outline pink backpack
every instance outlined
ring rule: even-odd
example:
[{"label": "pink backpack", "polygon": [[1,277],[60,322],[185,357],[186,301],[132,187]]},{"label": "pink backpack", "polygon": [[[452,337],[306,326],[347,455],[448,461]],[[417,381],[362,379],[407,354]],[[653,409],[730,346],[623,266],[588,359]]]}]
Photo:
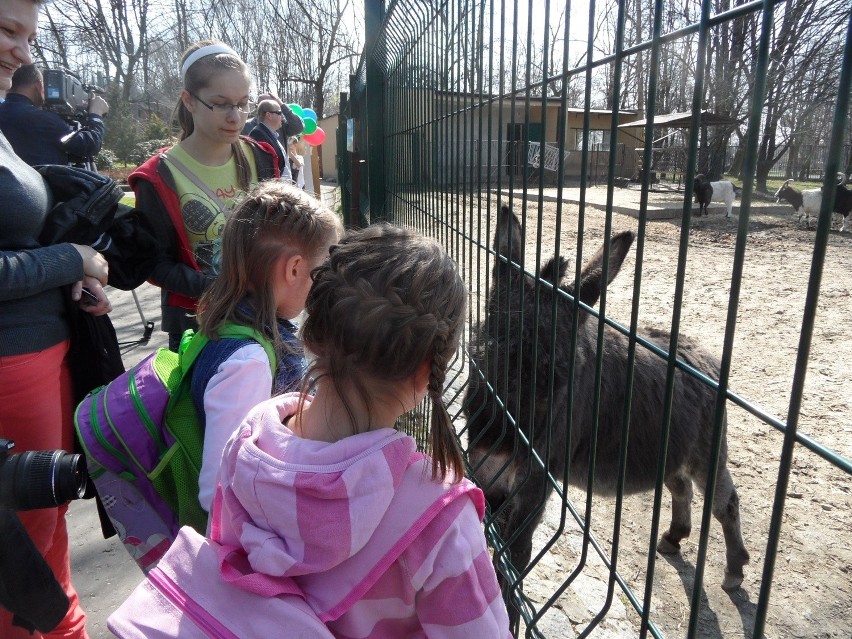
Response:
[{"label": "pink backpack", "polygon": [[[301,588],[290,577],[274,577],[256,572],[251,567],[242,549],[224,545],[202,536],[190,527],[183,527],[167,552],[130,596],[107,620],[109,631],[121,639],[247,639],[285,636],[289,639],[335,639],[321,618],[307,602]],[[408,543],[395,543],[402,539],[413,540],[418,530],[441,510],[447,499],[448,492],[438,484],[421,482],[425,466],[415,463],[426,458],[420,453],[413,453],[403,482],[417,490],[417,500],[396,500],[396,514],[384,519],[390,530],[379,543],[390,545],[382,554],[384,563],[394,561],[405,549]],[[219,489],[211,514],[211,536],[220,539],[221,493]],[[359,600],[348,598],[337,606],[334,618],[338,618]],[[481,508],[481,493],[470,484],[456,485],[451,491],[455,496],[473,490],[478,493]],[[379,577],[381,571],[372,571],[370,577],[373,581]]]},{"label": "pink backpack", "polygon": [[285,636],[289,639],[334,639],[332,634],[305,601],[298,586],[290,579],[275,579],[252,573],[248,581],[240,570],[229,562],[239,562],[239,557],[219,544],[202,536],[190,527],[183,527],[167,553],[130,596],[107,620],[109,631],[121,639],[242,639]]}]

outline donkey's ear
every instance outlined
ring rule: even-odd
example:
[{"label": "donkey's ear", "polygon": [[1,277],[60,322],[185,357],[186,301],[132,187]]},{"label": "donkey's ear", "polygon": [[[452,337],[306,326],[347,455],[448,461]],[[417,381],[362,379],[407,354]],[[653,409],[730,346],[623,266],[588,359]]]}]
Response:
[{"label": "donkey's ear", "polygon": [[552,258],[543,266],[540,272],[540,275],[542,279],[551,283],[557,288],[564,277],[567,271],[568,263],[565,257]]},{"label": "donkey's ear", "polygon": [[521,238],[521,227],[517,218],[507,205],[501,205],[498,215],[494,241],[494,249],[500,255],[505,257],[518,264],[522,264],[523,260],[523,254]]},{"label": "donkey's ear", "polygon": [[[595,255],[590,259],[581,271],[581,277],[580,300],[591,307],[598,301],[603,285],[604,246],[602,245]],[[626,256],[633,242],[635,235],[632,231],[624,231],[611,237],[608,265],[607,280],[606,284],[610,283],[617,275]]]}]

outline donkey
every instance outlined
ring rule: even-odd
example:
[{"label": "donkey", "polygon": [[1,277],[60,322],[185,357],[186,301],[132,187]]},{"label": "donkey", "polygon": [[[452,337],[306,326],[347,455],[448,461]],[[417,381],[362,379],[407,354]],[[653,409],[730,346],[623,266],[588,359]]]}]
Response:
[{"label": "donkey", "polygon": [[[562,477],[567,465],[570,484],[586,486],[595,426],[593,416],[597,329],[588,312],[580,309],[573,387],[569,389],[573,302],[555,288],[575,296],[574,286],[559,286],[569,264],[564,258],[552,259],[541,269],[540,277],[554,286],[539,285],[539,314],[534,316],[536,282],[502,257],[522,265],[523,247],[520,222],[507,206],[501,206],[494,239],[495,262],[485,321],[477,328],[464,407],[468,426],[469,460],[510,549],[511,564],[521,572],[530,562],[533,532],[542,518],[541,495],[550,496],[552,488],[539,464],[529,461],[529,448],[516,435],[521,429],[555,477]],[[678,553],[681,540],[690,535],[693,481],[703,493],[709,470],[716,392],[677,369],[664,481],[672,496],[672,521],[656,547],[662,553]],[[636,349],[625,486],[627,492],[648,491],[655,486],[662,426],[667,371],[665,361],[641,347]],[[607,325],[604,335],[602,383],[593,491],[613,495],[617,486],[628,358],[628,338]],[[727,443],[723,432],[712,512],[723,527],[727,553],[723,589],[734,590],[743,582],[743,566],[750,561],[741,534],[738,494],[727,467]],[[590,307],[597,302],[602,288],[604,247],[582,268],[579,299]],[[718,379],[720,364],[695,341],[680,337],[678,357],[694,368]],[[611,237],[607,284],[616,276],[635,238],[629,230]],[[557,294],[556,352],[551,357],[549,339],[552,327],[551,304]],[[669,333],[653,330],[646,333],[664,348],[668,346]],[[496,401],[495,392],[514,417],[514,427]],[[552,391],[552,407],[548,411],[548,396]],[[535,372],[535,388],[529,383]]]}]

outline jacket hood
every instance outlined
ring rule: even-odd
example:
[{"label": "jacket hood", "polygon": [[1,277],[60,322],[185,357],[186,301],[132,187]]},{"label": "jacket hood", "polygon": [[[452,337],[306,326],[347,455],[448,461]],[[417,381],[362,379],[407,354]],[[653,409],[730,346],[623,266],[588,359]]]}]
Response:
[{"label": "jacket hood", "polygon": [[220,470],[220,483],[211,518],[211,534],[224,545],[242,548],[255,571],[274,576],[296,576],[326,571],[346,561],[365,546],[382,520],[411,461],[416,445],[411,437],[388,428],[348,437],[333,443],[303,439],[294,434],[282,423],[297,411],[299,394],[287,394],[260,404],[251,412],[226,446]]}]

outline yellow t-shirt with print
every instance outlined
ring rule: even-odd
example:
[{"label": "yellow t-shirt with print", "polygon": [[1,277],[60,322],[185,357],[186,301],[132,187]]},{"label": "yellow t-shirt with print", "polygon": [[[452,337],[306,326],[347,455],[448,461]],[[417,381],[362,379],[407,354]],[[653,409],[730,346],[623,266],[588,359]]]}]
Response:
[{"label": "yellow t-shirt with print", "polygon": [[[198,178],[209,190],[217,196],[218,202],[214,201],[173,164],[166,162],[174,179],[186,235],[193,255],[201,271],[208,275],[218,275],[221,261],[221,237],[226,218],[236,201],[244,193],[240,190],[237,177],[236,162],[233,156],[222,166],[207,166],[196,161],[178,144],[166,152],[166,158],[173,157]],[[257,169],[253,152],[249,144],[241,140],[242,149],[249,162],[253,184],[257,182]]]}]

